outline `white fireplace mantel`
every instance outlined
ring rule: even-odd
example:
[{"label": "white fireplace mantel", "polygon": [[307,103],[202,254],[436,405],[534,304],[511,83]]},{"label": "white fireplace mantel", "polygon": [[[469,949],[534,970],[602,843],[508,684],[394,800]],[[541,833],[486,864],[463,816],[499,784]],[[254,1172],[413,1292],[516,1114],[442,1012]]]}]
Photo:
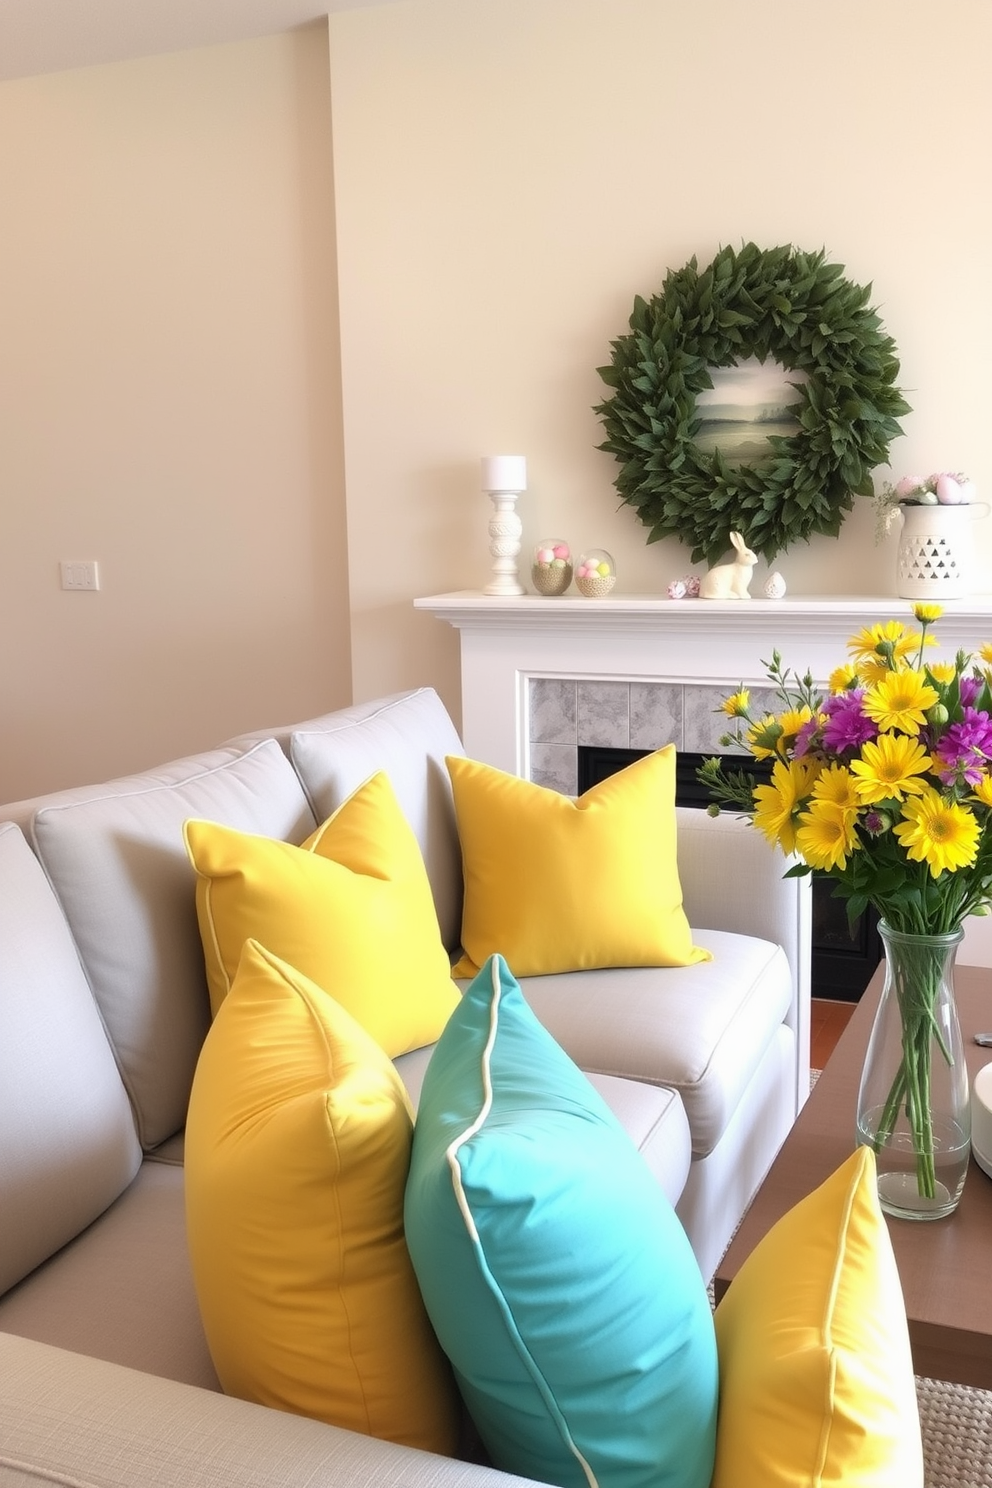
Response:
[{"label": "white fireplace mantel", "polygon": [[[848,639],[861,628],[895,618],[913,626],[912,601],[891,597],[815,597],[729,601],[672,600],[650,596],[622,595],[599,600],[568,596],[489,597],[478,591],[460,591],[415,599],[415,607],[432,613],[460,631],[462,694],[462,737],[468,754],[510,772],[527,776],[529,684],[532,678],[702,683],[732,691],[740,684],[768,686],[765,664],[777,648],[785,665],[822,683],[845,658]],[[972,652],[992,637],[992,598],[943,601],[943,616],[934,630],[939,647],[932,654],[951,659],[960,648]]]}]

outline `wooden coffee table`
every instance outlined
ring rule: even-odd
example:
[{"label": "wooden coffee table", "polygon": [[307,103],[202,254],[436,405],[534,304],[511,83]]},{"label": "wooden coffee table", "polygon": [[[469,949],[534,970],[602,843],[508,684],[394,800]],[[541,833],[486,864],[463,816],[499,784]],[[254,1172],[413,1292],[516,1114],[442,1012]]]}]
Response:
[{"label": "wooden coffee table", "polygon": [[[992,1390],[992,1181],[972,1158],[959,1207],[950,1217],[933,1221],[887,1220],[903,1288],[916,1374]],[[832,1173],[853,1150],[856,1104],[862,1064],[883,980],[879,967],[754,1200],[713,1280],[718,1302],[752,1249],[778,1218]],[[992,1050],[973,1044],[975,1031],[992,1031],[992,969],[960,966],[955,969],[955,988],[971,1077],[992,1060]]]}]

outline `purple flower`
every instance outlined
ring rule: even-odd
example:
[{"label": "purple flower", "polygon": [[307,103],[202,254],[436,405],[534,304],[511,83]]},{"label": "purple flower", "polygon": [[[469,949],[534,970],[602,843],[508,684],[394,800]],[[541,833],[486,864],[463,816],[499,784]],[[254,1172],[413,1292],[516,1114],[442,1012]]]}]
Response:
[{"label": "purple flower", "polygon": [[793,750],[794,757],[799,758],[807,754],[820,728],[820,719],[815,716],[803,723],[796,735]]},{"label": "purple flower", "polygon": [[877,728],[873,721],[864,714],[862,705],[864,694],[864,689],[853,689],[832,695],[823,702],[822,709],[829,717],[823,731],[823,743],[826,748],[838,754],[858,749],[861,745],[877,736]]},{"label": "purple flower", "polygon": [[972,676],[961,676],[959,682],[959,691],[960,701],[963,707],[971,707],[975,702],[984,684],[984,678]]},{"label": "purple flower", "polygon": [[992,758],[992,721],[986,713],[967,707],[960,722],[950,725],[937,744],[934,753],[941,763],[937,772],[944,783],[949,784],[956,780],[964,781],[973,786],[977,785],[985,774],[988,761]]}]

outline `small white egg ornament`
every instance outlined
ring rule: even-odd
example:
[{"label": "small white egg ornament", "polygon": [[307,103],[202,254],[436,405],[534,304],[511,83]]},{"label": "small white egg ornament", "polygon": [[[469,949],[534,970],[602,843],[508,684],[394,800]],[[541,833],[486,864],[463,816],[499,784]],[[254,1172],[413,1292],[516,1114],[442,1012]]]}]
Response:
[{"label": "small white egg ornament", "polygon": [[938,503],[942,505],[959,505],[966,501],[966,494],[961,480],[953,474],[943,473],[936,478],[935,491]]},{"label": "small white egg ornament", "polygon": [[764,586],[764,593],[766,598],[774,600],[782,599],[787,591],[786,581],[780,572],[774,571],[767,579]]}]

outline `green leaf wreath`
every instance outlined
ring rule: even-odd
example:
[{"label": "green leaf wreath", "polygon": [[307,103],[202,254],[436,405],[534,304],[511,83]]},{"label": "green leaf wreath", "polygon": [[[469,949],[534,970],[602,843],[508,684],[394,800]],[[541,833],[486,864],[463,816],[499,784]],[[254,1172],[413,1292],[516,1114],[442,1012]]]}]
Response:
[{"label": "green leaf wreath", "polygon": [[[597,372],[613,393],[595,408],[609,437],[598,448],[614,455],[620,466],[615,488],[648,529],[648,543],[673,535],[692,547],[692,561],[715,562],[730,547],[730,531],[741,531],[750,547],[767,559],[815,533],[836,536],[855,495],[873,496],[871,469],[888,461],[889,441],[902,432],[896,418],[911,411],[895,384],[900,371],[894,345],[868,301],[873,288],[845,280],[841,265],[826,262],[824,251],[807,253],[785,246],[762,251],[750,242],[738,251],[724,247],[703,271],[695,261],[668,273],[660,293],[648,301],[636,296],[628,333],[612,343],[612,362]],[[787,370],[808,374],[798,389],[796,434],[768,436],[769,457],[755,464],[730,465],[718,449],[710,455],[696,446],[698,394],[713,386],[709,369],[735,366],[743,358],[770,358]]]}]

